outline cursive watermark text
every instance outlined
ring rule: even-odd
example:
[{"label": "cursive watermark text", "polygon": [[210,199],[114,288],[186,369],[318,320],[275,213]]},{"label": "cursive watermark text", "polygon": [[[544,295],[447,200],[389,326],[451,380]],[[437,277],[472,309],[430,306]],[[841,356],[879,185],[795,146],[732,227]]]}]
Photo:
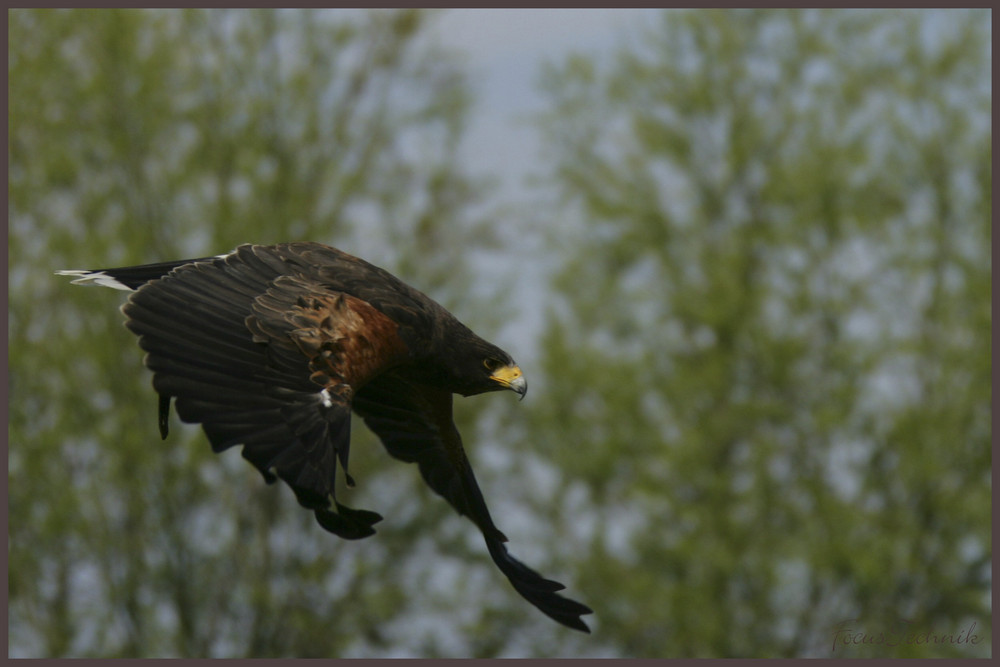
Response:
[{"label": "cursive watermark text", "polygon": [[976,645],[982,640],[975,632],[977,625],[975,621],[956,632],[948,633],[940,633],[916,628],[910,620],[898,619],[877,631],[871,631],[855,619],[841,622],[834,628],[831,654],[840,647],[863,646],[874,646],[878,645],[890,647],[947,644],[959,645],[964,644]]}]

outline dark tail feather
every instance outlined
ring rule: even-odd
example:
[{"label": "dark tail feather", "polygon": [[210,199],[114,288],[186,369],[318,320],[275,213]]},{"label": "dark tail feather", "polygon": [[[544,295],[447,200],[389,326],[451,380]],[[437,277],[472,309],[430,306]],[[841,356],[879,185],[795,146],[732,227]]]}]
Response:
[{"label": "dark tail feather", "polygon": [[93,284],[125,290],[135,290],[150,281],[161,277],[180,266],[192,263],[212,260],[214,257],[182,260],[135,266],[108,269],[88,270],[66,270],[57,272],[58,275],[77,276],[73,283],[84,285]]}]

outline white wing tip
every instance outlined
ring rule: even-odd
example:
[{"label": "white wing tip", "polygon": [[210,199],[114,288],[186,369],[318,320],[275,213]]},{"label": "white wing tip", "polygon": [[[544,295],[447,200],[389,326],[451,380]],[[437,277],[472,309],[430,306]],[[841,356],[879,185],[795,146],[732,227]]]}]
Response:
[{"label": "white wing tip", "polygon": [[131,288],[121,283],[116,279],[106,274],[102,271],[74,270],[61,270],[56,272],[56,275],[69,276],[77,276],[70,284],[85,285],[97,285],[125,291],[133,291]]}]

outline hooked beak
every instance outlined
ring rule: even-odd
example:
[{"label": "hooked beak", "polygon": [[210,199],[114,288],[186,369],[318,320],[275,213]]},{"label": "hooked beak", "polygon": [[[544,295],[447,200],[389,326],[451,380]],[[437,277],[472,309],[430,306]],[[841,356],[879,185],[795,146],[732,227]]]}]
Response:
[{"label": "hooked beak", "polygon": [[527,382],[520,368],[515,365],[500,367],[491,375],[491,379],[503,387],[511,390],[517,393],[522,400],[527,390]]}]

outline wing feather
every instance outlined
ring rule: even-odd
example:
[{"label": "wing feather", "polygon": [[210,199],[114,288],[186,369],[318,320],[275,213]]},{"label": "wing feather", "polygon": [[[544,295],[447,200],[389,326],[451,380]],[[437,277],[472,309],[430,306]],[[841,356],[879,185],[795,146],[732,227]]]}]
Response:
[{"label": "wing feather", "polygon": [[356,395],[353,406],[371,430],[377,434],[391,455],[401,460],[417,464],[424,479],[433,490],[444,498],[461,514],[469,517],[481,530],[493,561],[521,596],[551,618],[564,625],[585,632],[590,630],[580,617],[593,612],[587,606],[556,594],[565,587],[557,582],[545,578],[510,555],[503,543],[508,540],[494,524],[463,447],[460,436],[452,420],[452,395],[448,392],[430,390],[426,387],[418,387],[397,374],[387,373],[364,387]]},{"label": "wing feather", "polygon": [[348,508],[336,501],[336,471],[339,463],[350,485],[353,481],[347,473],[352,385],[364,382],[368,376],[395,362],[406,350],[385,317],[363,302],[335,292],[303,275],[281,275],[294,265],[281,256],[282,247],[242,246],[231,255],[176,267],[167,275],[141,286],[123,308],[129,329],[140,337],[140,346],[147,352],[146,365],[154,372],[153,386],[161,396],[172,397],[181,420],[201,424],[215,451],[242,444],[243,455],[270,483],[280,478],[292,488],[300,504],[314,510],[320,525],[350,539],[372,535],[378,514]]}]

